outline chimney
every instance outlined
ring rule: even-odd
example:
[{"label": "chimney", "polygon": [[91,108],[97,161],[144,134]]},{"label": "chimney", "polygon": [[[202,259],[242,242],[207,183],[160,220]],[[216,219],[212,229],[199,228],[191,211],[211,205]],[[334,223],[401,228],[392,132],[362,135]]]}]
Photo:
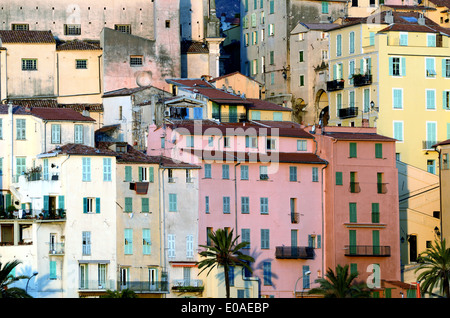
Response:
[{"label": "chimney", "polygon": [[419,14],[418,23],[420,25],[425,25],[425,19],[422,13]]},{"label": "chimney", "polygon": [[394,22],[394,18],[392,12],[393,11],[386,11],[385,18],[385,22],[389,24],[392,24]]}]

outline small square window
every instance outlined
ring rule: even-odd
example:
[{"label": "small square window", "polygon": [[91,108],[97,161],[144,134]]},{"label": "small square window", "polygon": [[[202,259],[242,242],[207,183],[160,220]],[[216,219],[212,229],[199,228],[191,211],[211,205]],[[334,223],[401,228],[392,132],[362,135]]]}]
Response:
[{"label": "small square window", "polygon": [[119,31],[124,33],[131,34],[131,25],[127,24],[115,24],[114,29],[115,27],[115,30]]},{"label": "small square window", "polygon": [[24,71],[37,70],[37,59],[22,59],[22,70]]},{"label": "small square window", "polygon": [[142,66],[143,64],[143,56],[139,56],[135,55],[134,56],[130,56],[130,66]]},{"label": "small square window", "polygon": [[64,35],[80,35],[81,33],[81,25],[79,24],[65,24],[64,27]]},{"label": "small square window", "polygon": [[76,69],[87,69],[87,60],[83,59],[77,59],[76,62]]}]

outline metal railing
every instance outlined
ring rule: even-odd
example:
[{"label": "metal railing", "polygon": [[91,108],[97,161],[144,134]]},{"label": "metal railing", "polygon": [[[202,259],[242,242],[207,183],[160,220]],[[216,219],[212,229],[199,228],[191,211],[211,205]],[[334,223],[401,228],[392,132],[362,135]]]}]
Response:
[{"label": "metal railing", "polygon": [[114,280],[101,281],[95,280],[81,280],[80,283],[79,287],[79,291],[89,291],[108,290],[115,290],[115,284]]},{"label": "metal railing", "polygon": [[381,246],[359,245],[346,245],[345,248],[345,255],[348,256],[381,256],[383,257],[390,256],[390,246]]},{"label": "metal railing", "polygon": [[347,108],[342,108],[338,110],[338,115],[340,119],[356,117],[358,116],[358,107],[349,107]]},{"label": "metal railing", "polygon": [[182,292],[198,292],[203,291],[204,287],[203,285],[203,281],[198,279],[177,279],[179,280],[174,280],[172,283],[172,290]]},{"label": "metal railing", "polygon": [[350,182],[349,192],[350,191],[352,193],[358,193],[362,190],[361,189],[359,185],[359,182]]},{"label": "metal railing", "polygon": [[355,87],[356,87],[373,84],[372,83],[372,75],[370,74],[357,74],[353,75],[353,83]]},{"label": "metal railing", "polygon": [[382,194],[386,194],[388,192],[387,187],[387,183],[377,183],[377,193]]},{"label": "metal railing", "polygon": [[129,289],[135,292],[152,292],[156,293],[165,292],[169,292],[169,285],[167,281],[155,281],[151,282],[149,281],[131,281],[133,282],[128,282],[124,284],[120,284],[119,289],[120,290]]},{"label": "metal railing", "polygon": [[314,252],[314,248],[310,247],[300,246],[277,246],[276,248],[275,255],[277,259],[314,259],[315,254]]},{"label": "metal railing", "polygon": [[65,244],[63,243],[48,243],[49,245],[49,254],[52,255],[64,255],[65,251]]},{"label": "metal railing", "polygon": [[331,81],[327,81],[327,91],[333,91],[342,90],[344,87],[344,80],[333,80]]},{"label": "metal railing", "polygon": [[299,213],[291,212],[290,215],[291,219],[291,223],[294,224],[298,224],[299,222]]}]

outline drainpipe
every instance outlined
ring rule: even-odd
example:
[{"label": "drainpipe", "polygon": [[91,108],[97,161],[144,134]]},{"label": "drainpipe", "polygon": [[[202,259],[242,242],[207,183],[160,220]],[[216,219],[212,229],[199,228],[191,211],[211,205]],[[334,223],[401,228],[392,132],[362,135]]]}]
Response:
[{"label": "drainpipe", "polygon": [[442,201],[442,189],[441,164],[441,150],[437,148],[440,146],[434,148],[438,152],[439,168],[439,188],[440,206],[440,231],[441,233],[440,238],[441,242],[443,241],[443,237],[444,237],[443,233],[442,220],[443,213],[442,206],[443,208]]},{"label": "drainpipe", "polygon": [[321,248],[322,256],[322,260],[321,264],[322,270],[322,277],[324,277],[324,252],[325,241],[324,236],[324,220],[325,222],[324,215],[324,186],[323,188],[324,182],[324,171],[327,167],[329,163],[327,162],[329,161],[324,161],[326,162],[324,167],[322,167],[322,173],[321,188],[321,192],[322,218],[322,244]]},{"label": "drainpipe", "polygon": [[14,129],[13,112],[13,105],[9,103],[8,106],[8,112],[11,130],[10,133],[10,144],[11,142],[10,149],[11,147],[10,156],[10,165],[11,177],[10,184],[13,183],[14,171],[14,154],[13,150],[14,146],[14,136],[13,138],[14,133]]},{"label": "drainpipe", "polygon": [[[167,271],[166,264],[166,255],[165,224],[165,199],[164,178],[164,174],[166,169],[160,163],[158,176],[160,200],[159,199],[160,213],[160,219],[159,223],[160,235],[162,242],[160,243],[160,264],[163,269]],[[168,277],[166,272],[167,285],[168,283]],[[162,171],[162,179],[161,176],[161,169]],[[162,189],[162,194],[160,193]],[[162,199],[162,204],[160,203]],[[161,260],[162,255],[162,262]]]},{"label": "drainpipe", "polygon": [[237,237],[237,230],[238,232],[237,223],[237,188],[237,182],[236,167],[241,164],[240,160],[238,158],[238,163],[234,165],[234,174],[235,178],[234,178],[235,196],[235,234]]}]

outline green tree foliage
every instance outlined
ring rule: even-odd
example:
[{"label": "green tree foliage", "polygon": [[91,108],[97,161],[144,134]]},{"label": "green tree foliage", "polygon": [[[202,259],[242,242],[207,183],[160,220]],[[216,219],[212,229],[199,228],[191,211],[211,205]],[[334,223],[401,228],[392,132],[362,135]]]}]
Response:
[{"label": "green tree foliage", "polygon": [[200,273],[209,268],[207,275],[216,267],[220,266],[224,269],[226,292],[226,297],[230,298],[230,290],[229,271],[231,266],[242,266],[246,268],[251,272],[253,271],[248,264],[250,262],[254,262],[253,257],[242,253],[240,250],[249,244],[246,242],[237,243],[238,236],[233,239],[233,229],[229,233],[223,229],[217,229],[217,231],[209,233],[208,235],[211,241],[211,245],[200,245],[207,250],[198,253],[204,258],[197,263],[199,269],[201,269]]},{"label": "green tree foliage", "polygon": [[24,289],[16,287],[10,287],[8,286],[22,279],[27,279],[31,277],[23,275],[18,276],[14,276],[11,274],[14,269],[17,265],[21,264],[21,262],[17,260],[13,260],[15,261],[7,262],[2,268],[2,263],[0,263],[0,298],[32,298]]}]

